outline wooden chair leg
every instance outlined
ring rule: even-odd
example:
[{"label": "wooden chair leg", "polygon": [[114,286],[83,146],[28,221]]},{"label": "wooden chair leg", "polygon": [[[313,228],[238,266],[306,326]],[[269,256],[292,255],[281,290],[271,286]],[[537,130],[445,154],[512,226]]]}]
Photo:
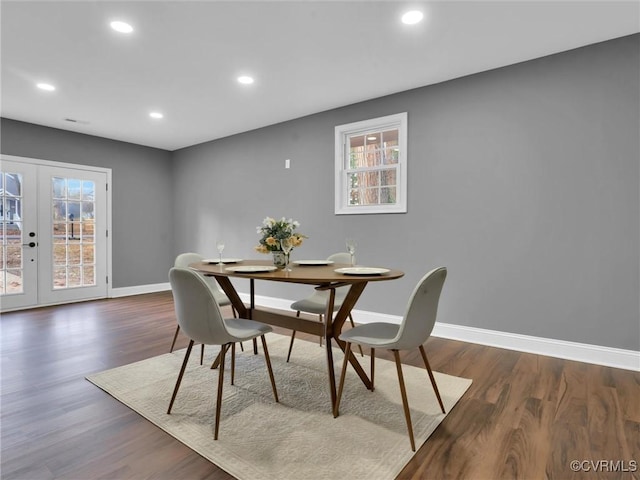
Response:
[{"label": "wooden chair leg", "polygon": [[221,351],[220,351],[214,360],[210,368],[213,369],[214,369],[218,368],[220,361]]},{"label": "wooden chair leg", "polygon": [[371,389],[369,389],[373,392],[374,391],[374,387],[375,367],[375,349],[371,347],[371,366],[370,370],[371,374]]},{"label": "wooden chair leg", "polygon": [[293,330],[292,333],[289,346],[288,353],[286,361],[288,363],[290,359],[291,351],[292,353],[292,348],[294,343],[296,332],[297,331]]},{"label": "wooden chair leg", "polygon": [[254,337],[253,342],[253,347],[254,355],[256,355],[258,354],[257,345],[257,341]]},{"label": "wooden chair leg", "polygon": [[[290,359],[290,357],[292,350],[293,345],[295,338],[296,331],[294,329],[292,332],[289,348],[286,362],[288,363]],[[302,312],[298,311],[296,313],[296,318],[300,318],[300,313]]]},{"label": "wooden chair leg", "polygon": [[266,340],[263,334],[261,338],[265,356],[265,360],[267,367],[271,383],[274,396],[276,403],[280,402],[279,401],[276,386],[269,355]]},{"label": "wooden chair leg", "polygon": [[422,344],[419,348],[432,385],[435,393],[443,414],[446,413],[437,385],[430,366],[429,362],[428,362],[426,353]]},{"label": "wooden chair leg", "polygon": [[191,340],[188,346],[183,362],[172,396],[167,412],[167,414],[170,414],[172,407],[174,402],[186,368],[191,351],[194,344],[194,340]]},{"label": "wooden chair leg", "polygon": [[404,410],[412,451],[416,452],[415,451],[415,444],[410,413],[404,380],[402,370],[399,352],[398,350],[392,350],[394,354],[397,370]]},{"label": "wooden chair leg", "polygon": [[173,351],[177,338],[178,335],[180,330],[180,326],[178,325],[175,332],[172,343],[170,349],[170,353]]},{"label": "wooden chair leg", "polygon": [[203,344],[201,344],[200,365],[203,365],[204,353],[205,345]]},{"label": "wooden chair leg", "polygon": [[243,343],[241,342],[239,342],[240,346],[242,352],[244,352]]},{"label": "wooden chair leg", "polygon": [[[351,313],[350,312],[348,317],[350,321],[350,323],[352,328],[355,328],[355,323],[354,321]],[[364,357],[362,346],[358,344],[358,347],[362,357]]]},{"label": "wooden chair leg", "polygon": [[218,380],[218,387],[216,405],[215,423],[214,434],[214,440],[218,439],[219,426],[220,416],[222,397],[223,387],[224,367],[226,352],[228,348],[229,344],[222,345],[222,347],[220,354],[219,377]]},{"label": "wooden chair leg", "polygon": [[339,406],[343,390],[347,367],[349,362],[349,358],[351,351],[351,343],[347,342],[345,348],[345,354],[343,362],[337,395],[336,400],[333,411],[334,419],[339,415]]},{"label": "wooden chair leg", "polygon": [[235,343],[232,343],[231,348],[232,353],[231,354],[231,385],[234,385],[235,371]]},{"label": "wooden chair leg", "polygon": [[[323,342],[323,336],[321,335],[319,339],[319,343],[322,348]],[[320,313],[319,318],[320,323],[323,323],[323,315],[321,314]]]}]

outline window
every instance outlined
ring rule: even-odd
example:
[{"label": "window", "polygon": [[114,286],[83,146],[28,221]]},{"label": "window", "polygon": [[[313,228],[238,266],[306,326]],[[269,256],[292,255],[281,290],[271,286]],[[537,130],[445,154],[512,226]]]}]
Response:
[{"label": "window", "polygon": [[407,112],[339,126],[335,127],[335,214],[406,213],[407,209]]}]

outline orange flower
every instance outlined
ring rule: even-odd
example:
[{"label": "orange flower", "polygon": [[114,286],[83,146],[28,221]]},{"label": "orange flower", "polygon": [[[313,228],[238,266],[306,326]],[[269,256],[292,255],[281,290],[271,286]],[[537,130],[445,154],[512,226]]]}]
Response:
[{"label": "orange flower", "polygon": [[278,240],[273,237],[269,237],[265,239],[265,241],[268,245],[273,246],[274,246],[278,245]]}]

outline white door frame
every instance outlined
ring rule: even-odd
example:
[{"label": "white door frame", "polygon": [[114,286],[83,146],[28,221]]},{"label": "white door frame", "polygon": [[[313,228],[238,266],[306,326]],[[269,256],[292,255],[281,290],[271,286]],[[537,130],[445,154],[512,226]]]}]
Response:
[{"label": "white door frame", "polygon": [[[107,287],[106,298],[112,297],[112,257],[112,176],[112,170],[109,168],[99,167],[40,159],[1,154],[0,157],[3,160],[19,163],[31,164],[37,166],[56,167],[99,172],[105,174],[107,183],[106,202],[107,211],[106,214],[106,226],[108,234],[106,241],[106,252],[107,258],[106,265],[108,281],[106,287]],[[52,303],[47,304],[40,304],[23,308],[31,308],[38,306],[52,305]],[[57,303],[66,303],[64,302],[54,302]]]}]

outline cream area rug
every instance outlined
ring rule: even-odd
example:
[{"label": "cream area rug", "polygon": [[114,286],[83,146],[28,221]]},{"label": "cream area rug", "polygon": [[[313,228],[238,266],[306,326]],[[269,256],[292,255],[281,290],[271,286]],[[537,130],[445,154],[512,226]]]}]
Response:
[{"label": "cream area rug", "polygon": [[[250,342],[246,342],[244,353],[237,347],[235,385],[230,385],[230,352],[227,356],[219,438],[216,442],[213,437],[218,371],[209,368],[220,347],[206,346],[204,366],[199,365],[200,347],[195,345],[171,414],[165,413],[186,351],[181,350],[88,376],[87,379],[222,469],[239,479],[277,480],[336,479],[394,479],[412,457],[394,362],[376,359],[375,392],[368,391],[349,365],[338,419],[331,412],[325,350],[316,343],[300,340],[295,341],[290,363],[286,363],[289,337],[271,333],[266,336],[280,402],[275,404],[260,343],[258,355],[254,355]],[[417,449],[422,445],[445,417],[440,410],[425,369],[403,366]],[[449,413],[471,384],[470,380],[434,372],[445,408]],[[344,354],[335,346],[334,351],[335,369],[338,380]],[[367,372],[370,357],[362,358],[356,353]]]}]

